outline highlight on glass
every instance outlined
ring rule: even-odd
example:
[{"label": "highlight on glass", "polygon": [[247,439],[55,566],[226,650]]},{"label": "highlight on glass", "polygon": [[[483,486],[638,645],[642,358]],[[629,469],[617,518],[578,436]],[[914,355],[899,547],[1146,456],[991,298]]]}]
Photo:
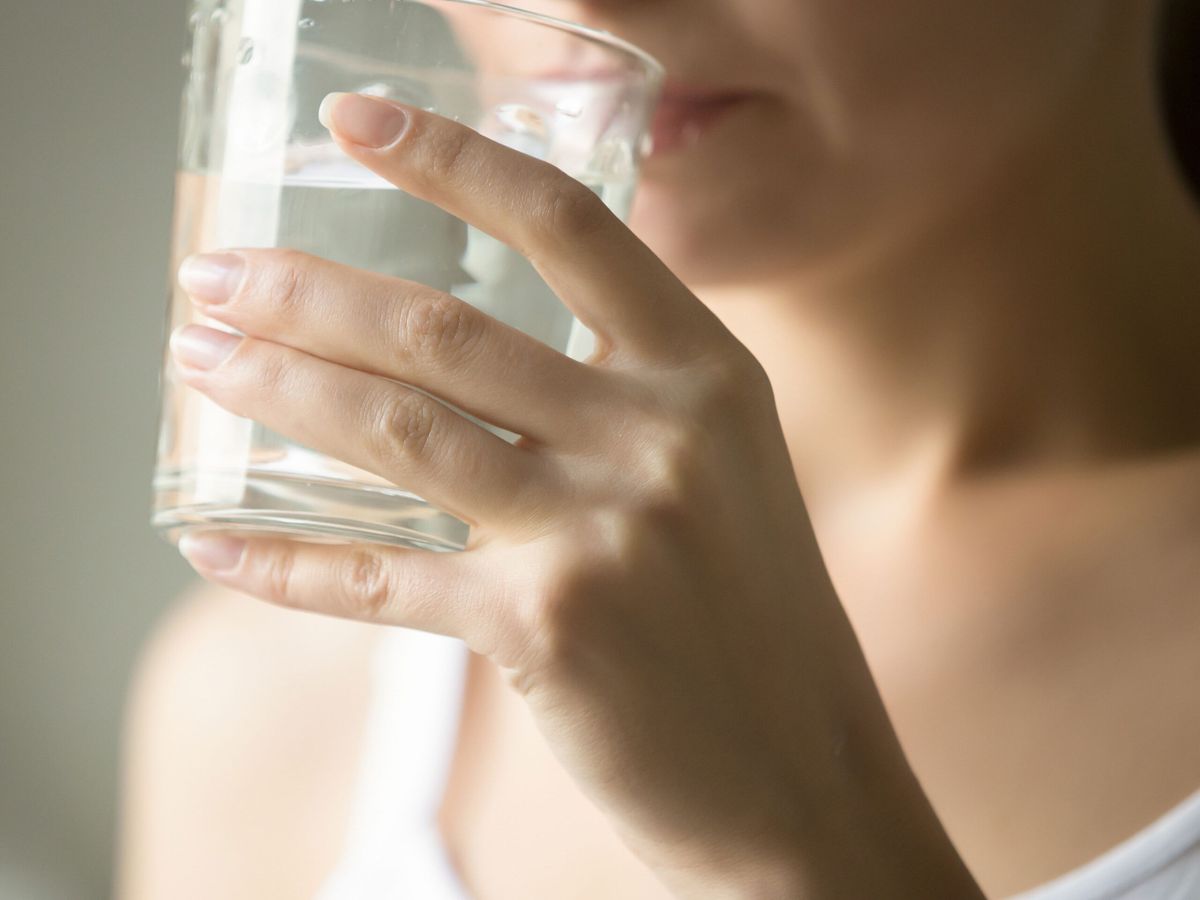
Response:
[{"label": "highlight on glass", "polygon": [[[590,187],[621,218],[628,214],[663,73],[658,63],[641,50],[604,32],[482,0],[195,0],[190,11],[171,265],[172,276],[188,255],[231,248],[289,247],[372,272],[413,280],[448,293],[580,360],[591,354],[592,338],[522,256],[488,234],[386,182],[344,155],[317,118],[322,99],[331,92],[356,92],[391,98],[463,122],[490,138],[549,162]],[[464,548],[470,527],[401,486],[312,450],[223,409],[179,380],[164,348],[163,400],[154,488],[154,525],[173,541],[189,527],[268,531],[328,540],[367,540],[449,552]],[[167,332],[193,322],[229,329],[199,313],[173,282]],[[510,442],[518,436],[480,422]]]}]

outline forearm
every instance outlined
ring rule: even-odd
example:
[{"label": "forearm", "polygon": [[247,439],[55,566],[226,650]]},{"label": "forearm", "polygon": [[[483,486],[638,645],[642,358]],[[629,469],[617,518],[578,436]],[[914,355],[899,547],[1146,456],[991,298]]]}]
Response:
[{"label": "forearm", "polygon": [[908,784],[894,783],[889,788],[871,792],[869,785],[857,801],[847,801],[839,826],[802,847],[797,856],[798,874],[792,894],[743,893],[744,897],[789,897],[819,900],[830,898],[870,898],[874,900],[980,900],[984,897],[910,771],[901,776]]},{"label": "forearm", "polygon": [[764,840],[758,848],[734,856],[712,855],[711,864],[660,868],[660,875],[676,896],[690,900],[868,900],[983,900],[983,895],[911,775],[911,787],[899,785],[840,802],[838,808],[813,817],[823,821],[806,834],[784,835],[777,840]]},{"label": "forearm", "polygon": [[770,801],[773,808],[753,825],[724,823],[721,842],[706,837],[707,850],[692,848],[660,857],[651,864],[676,896],[696,900],[925,900],[983,900],[984,896],[952,843],[908,763],[878,695],[871,687],[869,699],[831,729],[844,737],[825,758],[809,756],[798,763],[794,754],[763,762],[759,774],[777,789]]}]

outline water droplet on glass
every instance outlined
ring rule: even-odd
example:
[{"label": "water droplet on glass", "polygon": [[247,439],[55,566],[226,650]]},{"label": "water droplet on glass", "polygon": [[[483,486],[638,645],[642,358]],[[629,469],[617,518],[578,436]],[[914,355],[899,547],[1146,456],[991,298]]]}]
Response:
[{"label": "water droplet on glass", "polygon": [[522,134],[527,134],[543,138],[547,135],[548,129],[546,121],[538,111],[522,104],[502,104],[495,109],[494,114],[500,123],[512,131]]},{"label": "water droplet on glass", "polygon": [[305,30],[313,28],[316,24],[314,19],[306,17],[302,19],[298,22],[298,26],[300,29]]},{"label": "water droplet on glass", "polygon": [[253,39],[244,36],[239,43],[237,51],[237,59],[240,65],[247,65],[253,58],[255,47]]},{"label": "water droplet on glass", "polygon": [[229,18],[229,13],[225,8],[221,7],[213,10],[209,17],[209,21],[213,24],[219,26],[225,24]]},{"label": "water droplet on glass", "polygon": [[562,100],[557,103],[555,108],[558,113],[569,118],[578,118],[583,112],[582,105],[578,99],[571,98]]},{"label": "water droplet on glass", "polygon": [[183,67],[190,67],[192,60],[192,55],[190,50],[186,51],[182,54],[180,62]]},{"label": "water droplet on glass", "polygon": [[494,109],[493,116],[499,127],[488,135],[504,144],[539,158],[544,156],[550,144],[551,130],[545,118],[536,110],[522,104],[502,104]]}]

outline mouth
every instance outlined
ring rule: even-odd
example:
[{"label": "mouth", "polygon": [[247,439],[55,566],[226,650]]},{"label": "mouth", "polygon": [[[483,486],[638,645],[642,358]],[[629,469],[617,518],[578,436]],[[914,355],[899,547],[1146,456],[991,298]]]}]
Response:
[{"label": "mouth", "polygon": [[709,89],[667,82],[653,120],[651,158],[681,153],[691,148],[719,121],[726,115],[752,98],[751,92]]}]

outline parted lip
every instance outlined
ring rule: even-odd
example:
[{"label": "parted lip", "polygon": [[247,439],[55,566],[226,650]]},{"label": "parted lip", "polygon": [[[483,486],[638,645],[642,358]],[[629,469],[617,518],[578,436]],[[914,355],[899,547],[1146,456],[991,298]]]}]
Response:
[{"label": "parted lip", "polygon": [[661,156],[689,149],[727,112],[753,96],[753,92],[738,89],[712,88],[679,81],[669,81],[665,86],[652,123],[652,156]]},{"label": "parted lip", "polygon": [[[652,142],[652,155],[660,156],[686,149],[692,145],[728,111],[756,95],[756,91],[738,87],[717,86],[674,76],[666,80],[663,84],[651,126]],[[543,81],[594,82],[618,81],[628,74],[609,68],[583,68],[557,67],[539,73],[538,78]]]}]

